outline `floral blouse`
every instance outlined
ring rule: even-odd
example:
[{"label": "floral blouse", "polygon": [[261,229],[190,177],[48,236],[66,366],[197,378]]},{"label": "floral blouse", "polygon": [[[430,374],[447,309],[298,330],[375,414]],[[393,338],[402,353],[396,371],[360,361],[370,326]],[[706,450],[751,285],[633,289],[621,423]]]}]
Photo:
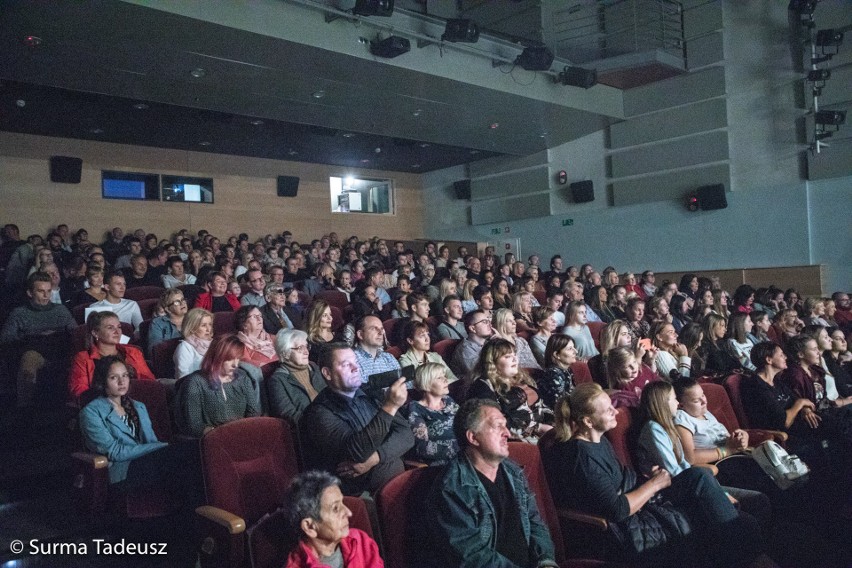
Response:
[{"label": "floral blouse", "polygon": [[444,465],[459,452],[459,446],[453,431],[453,419],[460,406],[449,397],[443,397],[444,408],[440,410],[433,410],[416,401],[411,402],[409,406],[409,423],[414,433],[415,441],[413,452],[415,459],[431,465]]}]

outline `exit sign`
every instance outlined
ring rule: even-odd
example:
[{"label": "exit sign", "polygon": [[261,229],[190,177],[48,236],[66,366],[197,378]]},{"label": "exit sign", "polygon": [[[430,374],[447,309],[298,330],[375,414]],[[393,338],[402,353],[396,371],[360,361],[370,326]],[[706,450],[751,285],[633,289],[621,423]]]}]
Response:
[{"label": "exit sign", "polygon": [[561,224],[563,225],[561,226],[572,226],[574,222],[574,220],[570,218],[566,219],[563,219]]}]

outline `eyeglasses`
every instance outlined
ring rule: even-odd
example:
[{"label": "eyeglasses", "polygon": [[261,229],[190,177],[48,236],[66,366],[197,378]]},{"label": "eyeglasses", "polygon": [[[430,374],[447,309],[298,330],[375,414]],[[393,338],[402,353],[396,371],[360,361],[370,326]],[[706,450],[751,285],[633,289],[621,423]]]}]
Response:
[{"label": "eyeglasses", "polygon": [[483,323],[487,323],[488,325],[492,325],[491,324],[490,320],[486,319],[484,319],[472,324],[474,327],[479,325]]},{"label": "eyeglasses", "polygon": [[169,304],[167,305],[172,306],[176,306],[188,304],[185,298],[181,298],[183,299],[175,300]]},{"label": "eyeglasses", "polygon": [[294,346],[291,347],[291,350],[308,352],[309,351],[309,347],[305,343],[304,345]]},{"label": "eyeglasses", "polygon": [[285,292],[286,291],[282,288],[275,288],[277,289],[272,289],[271,288],[270,293],[275,294],[284,294]]}]

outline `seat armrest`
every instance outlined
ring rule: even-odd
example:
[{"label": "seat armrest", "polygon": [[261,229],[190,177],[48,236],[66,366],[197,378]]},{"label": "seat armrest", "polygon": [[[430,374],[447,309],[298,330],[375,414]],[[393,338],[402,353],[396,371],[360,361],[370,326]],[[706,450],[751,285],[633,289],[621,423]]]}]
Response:
[{"label": "seat armrest", "polygon": [[205,505],[196,508],[196,513],[200,516],[217,524],[227,529],[230,535],[243,533],[246,529],[245,521],[240,517],[222,509],[213,506]]},{"label": "seat armrest", "polygon": [[719,472],[718,467],[712,464],[695,464],[691,467],[699,467],[710,470],[710,471],[715,478],[717,476]]},{"label": "seat armrest", "polygon": [[776,442],[780,445],[784,446],[789,437],[787,433],[782,431],[761,429],[750,429],[746,430],[749,436],[749,446],[756,446],[767,440],[772,440]]},{"label": "seat armrest", "polygon": [[604,531],[608,529],[608,522],[605,518],[581,512],[576,510],[563,508],[557,508],[557,514],[560,519],[581,523],[595,528],[599,530]]},{"label": "seat armrest", "polygon": [[102,455],[92,453],[80,452],[72,453],[72,458],[94,469],[100,469],[108,467],[109,463],[108,458]]},{"label": "seat armrest", "polygon": [[408,459],[403,460],[405,470],[408,470],[428,467],[428,464],[416,460]]}]

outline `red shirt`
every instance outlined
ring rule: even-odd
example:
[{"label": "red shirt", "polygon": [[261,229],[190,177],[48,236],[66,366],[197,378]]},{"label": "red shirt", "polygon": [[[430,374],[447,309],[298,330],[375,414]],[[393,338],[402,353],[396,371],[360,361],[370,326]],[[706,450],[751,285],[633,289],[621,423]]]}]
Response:
[{"label": "red shirt", "polygon": [[[212,312],[213,302],[212,293],[206,292],[199,295],[194,306],[196,308],[202,308]],[[239,299],[233,294],[227,291],[224,296],[230,305],[233,311],[237,311],[240,307]]]},{"label": "red shirt", "polygon": [[[73,357],[68,383],[69,392],[72,400],[76,400],[81,395],[89,389],[93,375],[96,360],[102,357],[96,346],[92,346],[89,351],[80,351]],[[139,380],[157,380],[148,366],[140,349],[130,345],[118,345],[117,350],[125,357],[126,363],[134,368]]]}]

